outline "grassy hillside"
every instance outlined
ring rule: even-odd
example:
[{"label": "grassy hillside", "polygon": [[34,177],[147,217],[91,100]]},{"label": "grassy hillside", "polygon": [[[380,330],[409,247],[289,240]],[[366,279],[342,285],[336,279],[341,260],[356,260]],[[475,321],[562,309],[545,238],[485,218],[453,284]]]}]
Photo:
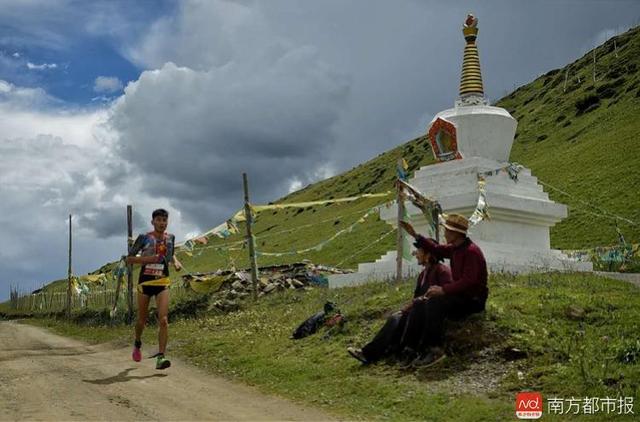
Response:
[{"label": "grassy hillside", "polygon": [[[638,137],[640,127],[640,28],[636,28],[610,40],[564,68],[551,71],[499,101],[496,105],[506,108],[519,122],[511,159],[530,167],[541,180],[574,196],[573,198],[545,187],[553,199],[570,206],[570,216],[552,230],[552,245],[559,248],[577,248],[616,243],[615,219],[596,215],[605,213],[595,207],[585,206],[584,201],[636,222],[640,221],[640,143]],[[619,220],[618,225],[627,239],[640,240],[640,228]],[[594,51],[596,59],[596,81],[592,80]]]}]

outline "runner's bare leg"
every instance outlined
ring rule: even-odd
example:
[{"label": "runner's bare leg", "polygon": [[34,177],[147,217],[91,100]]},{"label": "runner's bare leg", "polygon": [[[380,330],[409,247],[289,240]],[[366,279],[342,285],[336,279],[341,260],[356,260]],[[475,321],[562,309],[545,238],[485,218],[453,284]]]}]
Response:
[{"label": "runner's bare leg", "polygon": [[150,300],[150,297],[138,292],[137,295],[138,310],[137,311],[138,318],[135,327],[135,340],[140,340],[145,326],[148,314],[148,308]]},{"label": "runner's bare leg", "polygon": [[159,346],[159,353],[165,354],[165,352],[168,339],[168,319],[169,297],[169,292],[168,288],[167,288],[156,296],[156,300],[157,312],[159,328],[158,338]]}]

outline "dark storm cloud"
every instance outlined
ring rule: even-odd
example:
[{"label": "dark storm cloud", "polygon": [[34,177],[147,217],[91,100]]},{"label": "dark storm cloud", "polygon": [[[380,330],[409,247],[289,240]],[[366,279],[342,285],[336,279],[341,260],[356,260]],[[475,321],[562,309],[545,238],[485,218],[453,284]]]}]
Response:
[{"label": "dark storm cloud", "polygon": [[[110,125],[119,135],[118,151],[123,159],[129,161],[143,180],[142,187],[146,193],[172,199],[173,205],[181,210],[186,218],[195,219],[202,228],[227,218],[242,202],[242,171],[250,175],[252,195],[255,201],[270,200],[284,192],[298,175],[314,170],[329,157],[336,140],[332,131],[339,117],[348,93],[348,80],[317,59],[314,48],[304,47],[283,48],[257,59],[236,58],[222,67],[204,71],[168,64],[157,70],[144,73],[136,83],[129,86],[125,94],[114,107]],[[200,206],[200,201],[217,204],[213,206]]]},{"label": "dark storm cloud", "polygon": [[[78,217],[78,226],[91,230],[98,238],[103,239],[115,236],[126,236],[127,230],[126,208],[121,206],[111,205],[90,209]],[[149,225],[148,222],[151,218],[145,218],[138,212],[135,209],[132,214],[133,220],[133,227],[144,227]]]}]

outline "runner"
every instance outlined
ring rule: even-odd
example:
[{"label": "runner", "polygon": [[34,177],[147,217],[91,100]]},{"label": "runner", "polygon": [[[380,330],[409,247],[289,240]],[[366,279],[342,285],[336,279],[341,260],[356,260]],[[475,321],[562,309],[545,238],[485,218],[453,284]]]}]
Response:
[{"label": "runner", "polygon": [[152,212],[152,224],[155,230],[143,235],[139,235],[130,250],[127,259],[127,264],[138,264],[142,265],[140,272],[137,291],[138,316],[135,328],[135,340],[132,355],[133,360],[137,362],[141,361],[141,336],[144,329],[148,313],[148,308],[151,297],[155,297],[159,330],[158,336],[159,350],[156,356],[156,369],[166,369],[172,364],[165,357],[166,347],[168,336],[169,275],[169,264],[172,263],[178,272],[183,267],[174,255],[174,249],[175,239],[174,235],[165,232],[168,224],[168,212],[163,209],[158,209]]}]

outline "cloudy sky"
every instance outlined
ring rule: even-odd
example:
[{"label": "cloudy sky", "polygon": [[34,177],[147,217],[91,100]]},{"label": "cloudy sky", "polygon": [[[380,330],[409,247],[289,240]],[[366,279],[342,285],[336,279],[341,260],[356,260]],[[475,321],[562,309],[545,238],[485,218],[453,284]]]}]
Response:
[{"label": "cloudy sky", "polygon": [[74,214],[74,273],[83,274],[122,254],[126,240],[125,204],[134,204],[136,231],[147,230],[152,209],[163,206],[170,210],[170,229],[180,238],[215,226],[242,205],[242,171],[249,173],[253,203],[267,202],[314,181],[336,174],[423,133],[432,115],[453,105],[457,92],[463,45],[461,26],[468,11],[479,17],[479,44],[486,94],[493,101],[553,68],[564,66],[610,37],[640,23],[640,1],[530,1],[322,0],[236,0],[0,0],[0,222],[3,232],[0,254],[0,300],[8,296],[10,283],[18,283],[25,292],[48,280],[66,277],[68,214]]}]

